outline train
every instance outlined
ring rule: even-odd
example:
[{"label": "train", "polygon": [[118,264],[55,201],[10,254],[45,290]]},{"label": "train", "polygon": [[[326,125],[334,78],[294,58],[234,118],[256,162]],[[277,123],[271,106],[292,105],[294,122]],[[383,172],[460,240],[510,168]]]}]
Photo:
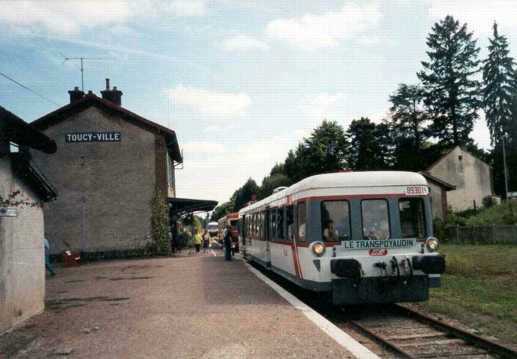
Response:
[{"label": "train", "polygon": [[239,214],[238,212],[232,212],[223,217],[218,220],[218,232],[219,242],[223,245],[225,230],[230,228],[230,232],[232,239],[232,246],[235,252],[240,252],[239,243],[239,232],[238,228]]},{"label": "train", "polygon": [[218,237],[218,231],[219,233],[218,226],[218,222],[209,222],[207,225],[207,231],[210,237],[210,238],[217,237]]},{"label": "train", "polygon": [[429,288],[440,287],[441,277],[445,270],[445,258],[438,253],[439,241],[433,234],[432,214],[430,190],[425,178],[419,173],[399,171],[367,171],[322,174],[309,177],[289,187],[280,189],[268,197],[239,210],[240,245],[247,260],[276,273],[300,287],[320,294],[335,305],[346,305],[426,301],[429,297]]}]

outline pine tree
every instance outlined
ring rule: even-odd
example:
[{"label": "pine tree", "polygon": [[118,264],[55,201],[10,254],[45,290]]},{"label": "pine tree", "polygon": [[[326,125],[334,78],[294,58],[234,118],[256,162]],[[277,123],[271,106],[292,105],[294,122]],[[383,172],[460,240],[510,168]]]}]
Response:
[{"label": "pine tree", "polygon": [[421,162],[422,150],[428,136],[425,127],[429,117],[424,108],[424,89],[418,85],[414,85],[400,84],[396,92],[390,96],[392,118],[391,125],[394,144],[394,168],[406,170],[420,170],[423,168]]},{"label": "pine tree", "polygon": [[423,106],[424,97],[425,93],[422,87],[418,85],[414,85],[400,84],[397,90],[390,98],[392,105],[390,109],[392,113],[392,125],[394,130],[396,130],[398,135],[412,142],[414,149],[419,150],[426,139],[424,124],[428,120],[428,116]]},{"label": "pine tree", "polygon": [[466,24],[461,25],[451,16],[447,16],[444,20],[434,24],[432,30],[427,39],[429,61],[422,61],[424,70],[417,74],[426,90],[424,103],[432,116],[433,122],[430,127],[431,135],[439,140],[439,144],[446,147],[454,145],[462,145],[470,142],[469,135],[473,128],[473,123],[478,117],[477,111],[481,105],[480,98],[480,82],[474,79],[474,75],[479,71],[478,48],[472,33],[468,33]]},{"label": "pine tree", "polygon": [[483,102],[485,110],[487,124],[490,131],[491,141],[492,145],[498,147],[501,141],[503,134],[509,132],[509,126],[512,116],[512,97],[516,91],[516,73],[514,67],[514,59],[509,55],[508,42],[506,37],[498,33],[497,23],[493,24],[493,38],[489,39],[490,43],[488,47],[489,53],[488,58],[484,60],[483,73],[484,88],[483,89]]},{"label": "pine tree", "polygon": [[392,146],[389,129],[389,126],[385,123],[378,125],[372,122],[367,118],[362,117],[358,120],[353,120],[346,134],[350,143],[350,149],[347,162],[350,168],[354,170],[379,170],[389,168],[391,164],[391,150]]}]

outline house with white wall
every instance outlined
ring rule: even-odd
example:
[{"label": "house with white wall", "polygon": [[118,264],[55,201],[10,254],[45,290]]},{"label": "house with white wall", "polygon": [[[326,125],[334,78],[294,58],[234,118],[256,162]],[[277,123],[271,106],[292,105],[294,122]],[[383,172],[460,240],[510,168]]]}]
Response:
[{"label": "house with white wall", "polygon": [[28,147],[48,154],[56,152],[56,143],[33,128],[18,117],[0,106],[0,334],[43,310],[44,306],[45,285],[44,244],[44,220],[43,207],[45,203],[55,198],[56,193],[47,181],[31,163]]},{"label": "house with white wall", "polygon": [[431,165],[425,172],[438,179],[454,186],[454,189],[447,192],[447,205],[454,211],[463,211],[469,209],[482,207],[484,197],[494,196],[491,167],[485,162],[475,156],[460,146],[456,146]]}]

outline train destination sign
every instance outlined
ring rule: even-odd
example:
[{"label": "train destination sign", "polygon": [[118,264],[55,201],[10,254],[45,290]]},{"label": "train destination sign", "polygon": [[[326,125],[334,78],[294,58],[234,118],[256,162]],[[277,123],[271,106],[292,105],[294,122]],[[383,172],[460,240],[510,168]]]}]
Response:
[{"label": "train destination sign", "polygon": [[386,240],[365,240],[343,241],[341,242],[343,247],[347,249],[359,249],[357,250],[366,249],[389,249],[406,248],[410,248],[414,247],[416,242],[415,239],[394,239],[392,240],[388,239]]},{"label": "train destination sign", "polygon": [[65,134],[65,139],[66,143],[74,143],[95,142],[121,142],[121,132],[113,132],[109,131],[107,132],[79,132],[69,133]]}]

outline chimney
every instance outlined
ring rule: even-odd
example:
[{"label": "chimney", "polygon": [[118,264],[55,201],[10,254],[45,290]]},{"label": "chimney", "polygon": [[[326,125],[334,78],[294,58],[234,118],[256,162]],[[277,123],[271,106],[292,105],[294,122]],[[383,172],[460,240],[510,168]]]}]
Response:
[{"label": "chimney", "polygon": [[73,90],[68,91],[70,98],[70,102],[71,104],[76,102],[80,100],[84,97],[84,92],[82,91],[76,86]]},{"label": "chimney", "polygon": [[121,97],[123,93],[116,88],[118,87],[114,86],[111,90],[110,87],[110,81],[107,77],[106,82],[106,89],[101,91],[102,97],[103,99],[111,102],[119,106],[121,106]]}]

